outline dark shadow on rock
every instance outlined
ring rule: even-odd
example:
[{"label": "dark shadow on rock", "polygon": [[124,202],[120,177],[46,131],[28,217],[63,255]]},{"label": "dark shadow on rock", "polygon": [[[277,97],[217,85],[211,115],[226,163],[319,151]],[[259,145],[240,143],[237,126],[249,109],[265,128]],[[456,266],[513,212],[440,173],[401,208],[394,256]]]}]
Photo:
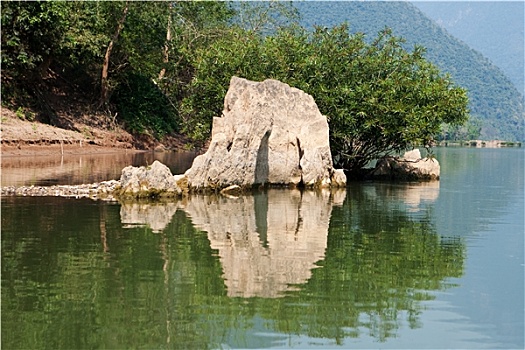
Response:
[{"label": "dark shadow on rock", "polygon": [[271,131],[267,131],[263,137],[260,144],[258,151],[256,160],[255,175],[255,179],[254,184],[266,184],[268,181],[269,170],[268,153],[268,140],[271,134]]}]

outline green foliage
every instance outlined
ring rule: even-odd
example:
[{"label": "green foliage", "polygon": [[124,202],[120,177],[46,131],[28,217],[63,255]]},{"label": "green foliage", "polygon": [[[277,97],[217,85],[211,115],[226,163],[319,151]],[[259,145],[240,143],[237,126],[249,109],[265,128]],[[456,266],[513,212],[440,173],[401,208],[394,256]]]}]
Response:
[{"label": "green foliage", "polygon": [[25,115],[24,111],[22,107],[19,107],[16,111],[16,116],[20,119],[25,119]]},{"label": "green foliage", "polygon": [[64,2],[12,2],[2,2],[1,24],[2,28],[2,72],[8,71],[11,76],[29,78],[28,73],[41,64],[58,50],[63,42],[69,25],[68,10],[68,4]]},{"label": "green foliage", "polygon": [[[428,49],[425,57],[443,72],[449,74],[457,84],[468,91],[470,114],[481,122],[481,138],[486,139],[497,139],[522,140],[525,136],[525,115],[523,99],[523,92],[518,91],[500,69],[480,54],[452,36],[424,15],[411,2],[391,1],[349,1],[328,3],[316,1],[295,2],[302,17],[301,24],[309,30],[314,30],[315,25],[331,27],[346,22],[350,22],[350,28],[353,33],[364,33],[370,38],[387,26],[392,29],[394,34],[406,39],[405,50],[418,44]],[[474,8],[480,8],[477,4]]]},{"label": "green foliage", "polygon": [[[500,79],[488,73],[479,79],[476,71],[479,63],[474,54],[452,64],[448,58],[460,49],[448,36],[439,51],[435,47],[435,37],[429,34],[429,25],[423,18],[415,16],[412,31],[417,29],[419,41],[411,33],[406,42],[382,27],[387,21],[370,21],[370,13],[379,16],[378,11],[387,8],[390,16],[402,18],[407,4],[335,3],[328,8],[319,3],[295,5],[273,1],[249,3],[198,2],[2,2],[2,93],[34,96],[34,78],[53,62],[53,71],[75,79],[92,90],[91,95],[97,95],[104,55],[110,42],[115,38],[108,71],[109,110],[132,131],[153,133],[159,137],[178,129],[199,142],[210,136],[212,118],[220,115],[230,79],[234,75],[258,81],[273,77],[305,91],[314,97],[322,113],[329,117],[332,152],[335,164],[351,171],[357,171],[373,159],[416,145],[429,146],[434,139],[496,135],[503,124],[509,137],[522,130],[523,106],[516,105],[513,90],[502,85]],[[315,10],[317,24],[331,23],[329,27],[317,27],[311,31],[298,27],[296,6],[308,18],[308,8]],[[342,13],[353,8],[352,31],[362,30],[365,22],[380,34],[370,35],[350,32],[350,27],[340,24],[334,9]],[[437,67],[446,67],[452,76],[470,89],[469,93],[455,85],[449,76],[440,72]],[[126,4],[130,6],[119,36],[114,36]],[[476,119],[465,126],[468,102]],[[313,20],[307,18],[302,22],[310,30]],[[413,42],[422,42],[429,50],[425,50]],[[395,30],[404,36],[411,32]]]},{"label": "green foliage", "polygon": [[438,69],[423,58],[424,50],[417,46],[411,53],[403,49],[402,40],[393,36],[389,30],[382,31],[372,43],[368,44],[362,35],[350,35],[346,25],[329,29],[318,28],[311,36],[299,29],[293,28],[279,31],[275,36],[262,38],[239,35],[239,31],[232,31],[229,36],[216,41],[209,47],[198,52],[197,70],[189,87],[191,92],[183,102],[182,112],[186,130],[197,130],[193,137],[206,137],[209,133],[213,116],[219,116],[229,79],[233,75],[255,80],[274,78],[304,90],[314,97],[322,113],[329,117],[332,154],[336,164],[350,171],[358,171],[371,161],[383,155],[402,150],[417,144],[429,146],[443,123],[458,125],[466,121],[468,115],[466,91],[454,86],[449,77],[440,75]]},{"label": "green foliage", "polygon": [[115,92],[114,101],[116,103],[119,115],[119,119],[123,121],[129,130],[136,133],[150,133],[159,138],[173,131],[178,131],[178,116],[176,111],[171,102],[149,78],[139,74],[134,73],[130,73],[126,78],[124,83],[119,84]]},{"label": "green foliage", "polygon": [[262,79],[265,75],[255,73],[259,65],[255,64],[259,59],[260,39],[254,34],[247,33],[239,29],[232,29],[213,42],[210,46],[197,49],[194,55],[194,64],[195,70],[193,78],[186,88],[187,92],[181,103],[181,112],[184,123],[183,131],[197,141],[202,141],[210,135],[212,118],[221,115],[224,98],[228,88],[230,79],[233,75]]},{"label": "green foliage", "polygon": [[167,41],[169,61],[158,67],[166,69],[166,75],[157,82],[166,94],[174,101],[179,104],[187,96],[191,94],[188,84],[194,79],[195,70],[199,65],[197,53],[207,48],[215,41],[221,38],[228,33],[227,24],[234,12],[223,2],[175,2],[171,9],[171,40]]},{"label": "green foliage", "polygon": [[180,1],[172,4],[172,9],[177,25],[186,28],[190,27],[194,30],[215,29],[223,26],[235,15],[236,11],[229,6],[227,2],[211,1]]},{"label": "green foliage", "polygon": [[2,50],[1,59],[2,72],[1,77],[2,82],[1,86],[2,104],[14,107],[19,106],[32,107],[40,102],[38,96],[35,92],[36,86],[46,72],[54,57],[61,54],[61,46],[64,42],[67,30],[70,25],[68,14],[68,5],[64,2],[35,2],[7,1],[1,3],[1,46]]},{"label": "green foliage", "polygon": [[18,107],[15,113],[18,118],[22,120],[33,121],[35,121],[35,113],[25,109],[26,108],[20,107]]},{"label": "green foliage", "polygon": [[[181,90],[191,77],[192,44],[204,45],[205,30],[211,31],[232,16],[233,12],[226,3],[212,2],[187,2],[183,3],[157,2],[2,2],[2,91],[3,101],[14,99],[14,106],[22,99],[25,104],[37,95],[43,99],[46,95],[39,92],[49,87],[40,80],[35,81],[35,77],[47,78],[47,69],[52,65],[54,77],[73,82],[86,89],[89,97],[97,95],[100,88],[100,76],[105,53],[110,41],[114,41],[108,68],[109,108],[133,131],[151,132],[160,136],[177,129],[176,107],[169,101],[170,95],[176,103],[182,95]],[[171,75],[159,84],[162,89],[157,88],[153,82],[162,68],[168,68]],[[130,6],[118,37],[114,37],[125,6]],[[175,33],[173,43],[166,40],[168,25]],[[163,62],[165,47],[168,47],[173,62]],[[177,36],[183,32],[191,35]]]},{"label": "green foliage", "polygon": [[358,36],[347,40],[347,28],[343,26],[330,31],[318,30],[314,33],[315,46],[320,47],[320,52],[331,52],[326,57],[320,72],[333,73],[332,77],[323,77],[320,82],[311,84],[314,89],[311,94],[315,96],[322,112],[329,116],[332,147],[334,159],[341,166],[351,171],[356,171],[363,167],[370,161],[386,154],[397,152],[418,144],[429,146],[443,122],[461,124],[468,118],[466,91],[454,86],[448,77],[442,77],[437,69],[423,58],[423,48],[417,47],[410,53],[403,49],[401,40],[391,35],[389,31],[381,32],[371,44],[365,46]]},{"label": "green foliage", "polygon": [[243,1],[235,3],[238,11],[235,23],[241,28],[247,31],[259,33],[265,35],[271,35],[281,29],[297,25],[300,17],[297,9],[292,2],[288,2],[276,0],[268,1]]},{"label": "green foliage", "polygon": [[[136,2],[130,2],[130,7],[123,30],[117,42],[115,56],[116,61],[113,64],[113,69],[120,69],[133,72],[147,76],[154,77],[158,74],[162,61],[162,49],[165,42],[170,2],[150,2],[138,1]],[[124,68],[118,68],[119,64]]]},{"label": "green foliage", "polygon": [[481,134],[482,123],[479,119],[475,117],[471,117],[466,124],[462,125],[455,125],[445,124],[442,126],[441,133],[437,136],[437,140],[442,141],[452,140],[453,141],[462,141],[466,140],[479,139]]}]

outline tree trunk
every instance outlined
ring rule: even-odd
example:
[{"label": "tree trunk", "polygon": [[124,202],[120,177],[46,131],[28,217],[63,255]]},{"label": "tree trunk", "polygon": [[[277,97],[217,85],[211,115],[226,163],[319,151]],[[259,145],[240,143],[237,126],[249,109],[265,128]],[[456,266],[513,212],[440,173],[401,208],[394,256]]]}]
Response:
[{"label": "tree trunk", "polygon": [[[163,53],[163,63],[166,64],[169,62],[169,43],[171,40],[171,4],[170,6],[170,12],[168,16],[167,32],[166,37],[166,42],[164,46]],[[163,67],[160,72],[158,77],[159,83],[163,78],[164,76],[167,68]]]},{"label": "tree trunk", "polygon": [[119,20],[117,28],[107,48],[105,53],[101,76],[101,94],[100,99],[99,108],[106,104],[108,101],[109,91],[108,72],[111,53],[115,42],[116,42],[124,25],[125,20],[128,12],[129,6],[129,1],[127,1],[125,5],[121,19]]},{"label": "tree trunk", "polygon": [[48,75],[48,70],[53,60],[52,56],[50,55],[46,55],[44,59],[41,63],[38,68],[39,76],[40,79],[43,79],[47,77]]}]

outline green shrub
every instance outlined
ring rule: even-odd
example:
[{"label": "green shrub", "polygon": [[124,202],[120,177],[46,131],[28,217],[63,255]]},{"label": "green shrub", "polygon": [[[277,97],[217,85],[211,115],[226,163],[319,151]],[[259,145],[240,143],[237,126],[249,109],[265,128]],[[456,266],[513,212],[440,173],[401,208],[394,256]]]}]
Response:
[{"label": "green shrub", "polygon": [[132,73],[127,75],[125,80],[118,85],[113,96],[113,101],[117,106],[119,120],[125,123],[126,128],[132,132],[137,133],[150,133],[159,139],[171,132],[178,131],[179,121],[178,113],[169,100],[152,80],[142,75]]},{"label": "green shrub", "polygon": [[212,117],[220,115],[229,81],[232,75],[258,81],[270,78],[276,79],[303,90],[313,96],[322,114],[328,117],[330,129],[330,142],[334,164],[351,172],[358,172],[372,160],[418,145],[428,147],[433,144],[435,135],[439,133],[442,124],[461,125],[468,119],[468,102],[466,91],[454,85],[452,81],[424,58],[425,49],[417,46],[410,52],[403,49],[403,39],[393,36],[390,30],[385,29],[369,44],[361,34],[351,35],[346,24],[328,29],[318,27],[312,35],[295,28],[279,31],[273,37],[255,38],[232,31],[229,37],[224,36],[205,49],[195,52],[196,69],[194,77],[188,87],[190,93],[182,102],[181,112],[184,122],[184,128],[193,138],[203,138],[210,134]]}]

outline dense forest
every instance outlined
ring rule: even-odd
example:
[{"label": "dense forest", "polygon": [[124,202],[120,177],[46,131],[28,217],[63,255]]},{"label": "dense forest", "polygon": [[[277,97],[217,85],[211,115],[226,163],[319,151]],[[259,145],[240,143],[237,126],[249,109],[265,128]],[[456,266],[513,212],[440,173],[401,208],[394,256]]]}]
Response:
[{"label": "dense forest", "polygon": [[[51,99],[66,98],[74,92],[83,98],[71,103],[88,103],[90,109],[102,111],[135,134],[147,133],[158,138],[174,133],[184,134],[196,142],[206,140],[210,134],[212,117],[220,115],[230,78],[235,75],[254,80],[274,78],[299,88],[314,96],[322,113],[329,118],[331,143],[335,162],[346,169],[357,169],[370,159],[417,145],[431,146],[436,138],[451,137],[471,138],[479,136],[479,125],[461,127],[468,117],[467,91],[427,59],[433,51],[418,45],[411,45],[383,23],[372,36],[352,32],[352,27],[334,21],[329,28],[300,25],[309,18],[301,3],[267,2],[122,2],[2,2],[2,102],[15,108],[30,108],[36,111],[39,120],[53,124],[58,123]],[[469,92],[471,100],[500,106],[495,100]],[[501,113],[499,119],[514,122],[515,129],[519,122]]]},{"label": "dense forest", "polygon": [[325,2],[308,1],[296,3],[302,17],[301,24],[310,29],[315,25],[330,26],[347,21],[352,32],[363,32],[371,39],[379,31],[386,26],[392,29],[394,34],[405,38],[407,47],[419,44],[427,48],[426,57],[443,71],[450,74],[456,83],[468,90],[472,127],[479,127],[482,139],[496,139],[523,140],[525,136],[524,126],[525,118],[523,96],[502,71],[479,53],[449,34],[426,16],[412,4],[407,2],[387,1],[370,2],[354,1],[330,2],[329,7]]}]

